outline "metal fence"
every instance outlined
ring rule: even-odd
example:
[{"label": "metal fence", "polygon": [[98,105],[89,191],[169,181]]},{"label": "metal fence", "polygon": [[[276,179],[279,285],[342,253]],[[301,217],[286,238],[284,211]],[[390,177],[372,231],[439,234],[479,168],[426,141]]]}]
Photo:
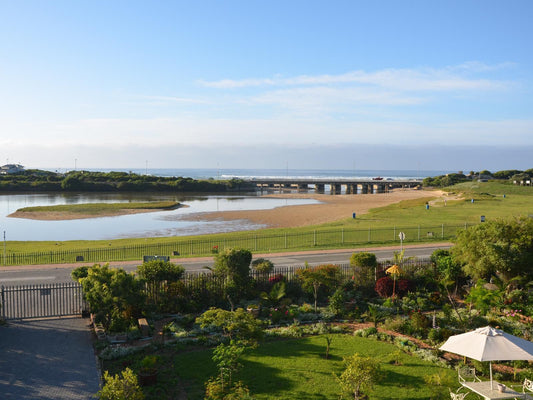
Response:
[{"label": "metal fence", "polygon": [[202,256],[211,255],[218,249],[239,247],[248,249],[254,252],[267,252],[295,249],[299,250],[376,244],[380,243],[400,243],[399,233],[403,231],[405,238],[404,243],[440,241],[454,238],[458,229],[467,227],[466,223],[462,225],[440,225],[401,227],[357,229],[331,229],[272,234],[267,232],[235,234],[230,236],[212,236],[208,239],[176,239],[176,241],[118,247],[111,246],[102,248],[82,249],[63,251],[16,253],[7,252],[2,259],[4,265],[20,265],[88,262],[93,263],[114,261],[139,260],[148,255],[183,256]]},{"label": "metal fence", "polygon": [[[88,308],[83,297],[82,287],[78,282],[15,286],[0,286],[0,316],[4,319],[24,319],[80,315]],[[186,295],[185,301],[198,301],[216,307],[223,297],[224,280],[212,273],[199,273],[189,272],[180,281],[181,288],[174,292],[175,288],[145,286],[145,293],[149,302],[160,302],[162,292],[174,296]],[[278,267],[269,273],[251,272],[251,276],[256,282],[258,288],[266,289],[271,283],[271,278],[282,278],[289,283],[294,282],[298,279],[296,271],[305,266],[291,266],[287,267]],[[431,263],[429,259],[413,259],[402,262],[402,268],[406,276],[412,276],[423,269],[427,269]],[[340,275],[344,280],[352,275],[353,268],[348,264],[336,264],[339,268]],[[386,262],[379,262],[376,271],[377,276],[382,276],[391,263]]]},{"label": "metal fence", "polygon": [[70,282],[68,283],[45,284],[39,285],[7,286],[0,286],[0,299],[1,303],[0,314],[3,319],[19,319],[36,318],[81,315],[86,308],[85,302],[83,298],[81,285],[76,282]]}]

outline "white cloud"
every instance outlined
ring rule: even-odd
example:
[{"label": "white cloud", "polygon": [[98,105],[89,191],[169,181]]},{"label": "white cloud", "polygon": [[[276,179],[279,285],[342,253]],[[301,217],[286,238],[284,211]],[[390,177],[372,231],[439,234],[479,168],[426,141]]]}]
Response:
[{"label": "white cloud", "polygon": [[505,68],[510,64],[502,64],[492,67],[484,64],[472,62],[453,67],[438,69],[423,68],[419,69],[386,69],[370,72],[359,70],[336,75],[329,74],[312,76],[304,75],[285,78],[281,77],[265,78],[251,78],[238,80],[226,79],[215,81],[198,81],[203,86],[220,89],[234,89],[254,87],[280,87],[326,85],[345,85],[350,84],[367,85],[391,89],[409,91],[444,91],[467,90],[491,90],[505,88],[510,83],[501,81],[484,79],[474,79],[462,76],[461,72],[466,70],[479,72]]}]

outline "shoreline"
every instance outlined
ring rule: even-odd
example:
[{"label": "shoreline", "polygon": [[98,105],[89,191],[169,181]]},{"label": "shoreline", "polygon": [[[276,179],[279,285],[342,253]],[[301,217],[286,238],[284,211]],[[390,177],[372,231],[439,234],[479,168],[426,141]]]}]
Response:
[{"label": "shoreline", "polygon": [[362,215],[368,213],[370,209],[379,208],[405,200],[427,198],[431,203],[430,199],[441,198],[447,196],[445,192],[438,190],[397,189],[387,193],[373,194],[340,195],[297,193],[289,193],[269,194],[262,197],[279,198],[306,198],[318,200],[320,204],[294,205],[283,206],[265,210],[250,210],[209,212],[194,214],[183,218],[184,220],[199,221],[219,221],[246,220],[259,225],[263,225],[267,228],[288,228],[322,224],[351,218],[354,212],[358,215]]}]

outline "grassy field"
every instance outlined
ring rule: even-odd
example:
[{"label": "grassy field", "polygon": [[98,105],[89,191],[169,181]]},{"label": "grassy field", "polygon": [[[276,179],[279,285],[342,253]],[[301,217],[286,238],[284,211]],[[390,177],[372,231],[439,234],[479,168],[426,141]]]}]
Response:
[{"label": "grassy field", "polygon": [[[533,187],[523,187],[493,182],[473,183],[457,185],[448,189],[452,193],[463,194],[462,199],[445,201],[437,200],[426,210],[425,203],[430,199],[407,201],[381,208],[371,210],[368,214],[360,215],[355,219],[349,218],[326,224],[299,228],[275,229],[267,229],[256,232],[258,233],[282,236],[286,234],[302,233],[332,229],[347,229],[354,228],[363,230],[395,227],[399,230],[404,230],[408,227],[415,229],[418,225],[438,227],[442,224],[454,225],[475,224],[480,222],[481,215],[485,216],[487,220],[500,217],[504,218],[521,215],[533,215]],[[89,241],[66,241],[8,242],[8,249],[12,253],[66,250],[89,249],[108,247],[120,247],[127,246],[171,243],[176,241],[176,237],[160,238],[126,239]],[[225,240],[229,241],[243,236],[242,231],[224,234],[202,235],[201,239],[207,242],[214,242],[221,243]],[[187,237],[179,237],[180,241],[191,241],[199,238],[197,235]]]},{"label": "grassy field", "polygon": [[145,202],[123,203],[94,203],[74,204],[47,206],[25,207],[16,211],[19,212],[51,212],[75,214],[83,214],[98,215],[113,212],[120,212],[126,210],[146,210],[173,209],[179,207],[180,203],[172,201],[165,201],[161,202]]},{"label": "grassy field", "polygon": [[[438,374],[440,379],[452,385],[454,390],[458,385],[455,371],[437,366],[402,352],[392,344],[355,336],[338,334],[333,336],[329,360],[324,358],[326,340],[324,336],[317,336],[263,343],[257,348],[245,354],[242,361],[243,367],[236,377],[247,385],[254,397],[259,400],[276,399],[339,400],[339,385],[334,375],[342,373],[343,366],[342,358],[357,353],[361,355],[374,357],[380,361],[382,375],[378,383],[369,395],[369,399],[430,399],[436,392],[447,393],[448,387],[426,384],[425,377]],[[144,389],[147,399],[166,398],[174,398],[178,381],[185,390],[189,400],[204,399],[204,382],[217,373],[216,368],[212,360],[212,350],[204,350],[175,353],[167,348],[160,351],[161,363],[161,370],[156,387],[148,387]],[[103,366],[115,373],[124,367],[121,361],[115,361],[114,364]],[[401,362],[398,366],[392,362],[397,359]],[[141,355],[134,356],[140,359]]]}]

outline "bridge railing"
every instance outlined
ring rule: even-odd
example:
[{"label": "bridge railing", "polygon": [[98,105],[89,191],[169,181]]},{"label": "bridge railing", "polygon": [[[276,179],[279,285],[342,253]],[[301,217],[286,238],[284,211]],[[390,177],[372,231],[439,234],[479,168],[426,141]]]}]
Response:
[{"label": "bridge railing", "polygon": [[127,246],[48,251],[49,252],[32,252],[8,253],[1,257],[3,265],[57,264],[64,263],[96,263],[114,261],[142,260],[144,255],[163,255],[175,258],[197,256],[208,256],[219,250],[226,248],[245,248],[257,253],[304,250],[353,247],[376,244],[400,244],[399,233],[403,232],[405,236],[404,243],[428,242],[437,242],[454,238],[457,230],[468,226],[467,224],[459,225],[442,225],[422,225],[406,227],[375,228],[361,229],[330,229],[308,230],[291,233],[277,233],[273,234],[268,232],[246,233],[228,236],[188,239],[177,238],[173,241]]}]

